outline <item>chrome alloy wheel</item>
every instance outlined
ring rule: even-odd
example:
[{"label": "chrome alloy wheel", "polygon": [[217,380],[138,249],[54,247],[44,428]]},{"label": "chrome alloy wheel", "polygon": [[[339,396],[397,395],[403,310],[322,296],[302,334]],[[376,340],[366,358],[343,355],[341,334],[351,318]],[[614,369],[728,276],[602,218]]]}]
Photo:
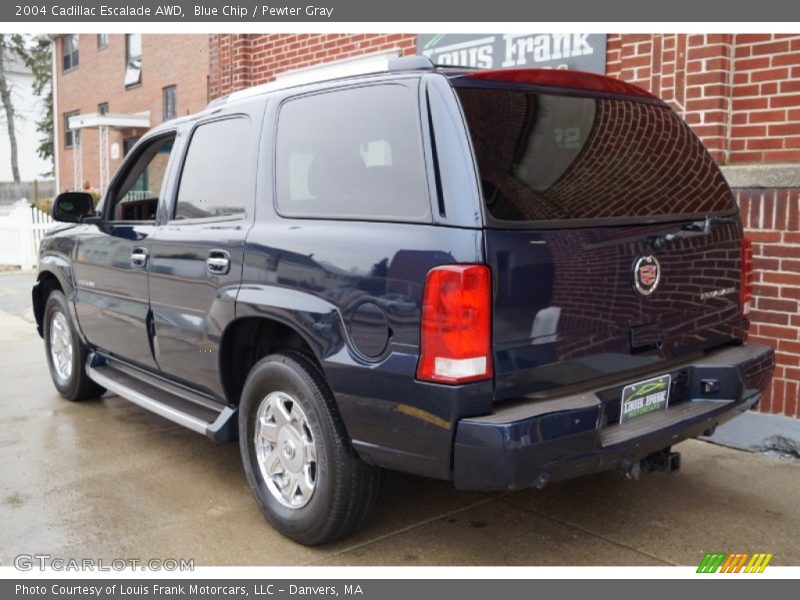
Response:
[{"label": "chrome alloy wheel", "polygon": [[313,435],[305,414],[297,401],[290,395],[284,392],[272,392],[263,399],[258,409],[255,426],[254,439],[257,460],[260,472],[271,494],[285,507],[296,509],[302,508],[310,501],[316,486],[318,474],[317,451]]},{"label": "chrome alloy wheel", "polygon": [[50,352],[52,364],[57,376],[60,381],[65,382],[69,380],[72,374],[73,364],[73,353],[72,334],[66,317],[62,311],[56,310],[51,317],[49,331]]}]

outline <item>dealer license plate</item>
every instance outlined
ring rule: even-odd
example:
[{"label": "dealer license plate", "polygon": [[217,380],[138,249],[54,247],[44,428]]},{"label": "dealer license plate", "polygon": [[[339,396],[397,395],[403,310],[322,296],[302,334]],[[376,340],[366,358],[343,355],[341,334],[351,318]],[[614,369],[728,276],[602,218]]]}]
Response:
[{"label": "dealer license plate", "polygon": [[671,385],[671,375],[667,374],[625,386],[622,393],[620,416],[620,423],[624,423],[636,417],[667,409]]}]

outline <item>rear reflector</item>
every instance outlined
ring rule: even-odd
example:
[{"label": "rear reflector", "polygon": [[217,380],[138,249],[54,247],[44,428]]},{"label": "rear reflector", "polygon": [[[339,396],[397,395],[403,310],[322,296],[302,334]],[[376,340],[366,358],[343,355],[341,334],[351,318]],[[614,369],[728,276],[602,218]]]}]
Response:
[{"label": "rear reflector", "polygon": [[594,73],[563,69],[507,69],[505,70],[487,70],[470,72],[465,77],[471,79],[478,79],[521,84],[538,85],[546,87],[555,87],[637,97],[651,99],[658,98],[643,89],[623,81]]},{"label": "rear reflector", "polygon": [[742,317],[748,317],[752,303],[753,271],[752,244],[750,239],[744,238],[742,240],[741,265],[740,298],[740,309]]},{"label": "rear reflector", "polygon": [[491,345],[491,292],[489,267],[482,265],[446,265],[432,269],[427,276],[424,293],[421,326],[421,354],[417,372],[418,380],[455,384],[492,378]]}]

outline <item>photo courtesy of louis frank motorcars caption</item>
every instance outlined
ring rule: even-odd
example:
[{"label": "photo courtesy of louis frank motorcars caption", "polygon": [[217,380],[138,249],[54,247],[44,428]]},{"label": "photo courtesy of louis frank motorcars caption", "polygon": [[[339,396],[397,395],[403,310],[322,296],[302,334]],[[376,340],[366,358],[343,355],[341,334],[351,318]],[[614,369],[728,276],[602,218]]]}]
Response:
[{"label": "photo courtesy of louis frank motorcars caption", "polygon": [[368,520],[379,494],[382,468],[452,481],[459,490],[509,490],[610,469],[635,478],[642,471],[677,472],[681,463],[672,445],[704,434],[758,403],[773,373],[773,350],[747,340],[752,272],[751,252],[732,193],[716,164],[690,129],[664,102],[635,86],[597,74],[545,69],[482,70],[434,66],[427,57],[388,58],[378,69],[334,79],[274,82],[216,99],[202,112],[157,125],[133,146],[97,208],[87,193],[63,193],[54,200],[53,217],[64,224],[50,231],[42,243],[33,306],[53,381],[60,394],[73,402],[100,396],[106,390],[215,440],[238,440],[249,485],[266,518],[283,534],[304,544],[321,544],[351,533]]}]

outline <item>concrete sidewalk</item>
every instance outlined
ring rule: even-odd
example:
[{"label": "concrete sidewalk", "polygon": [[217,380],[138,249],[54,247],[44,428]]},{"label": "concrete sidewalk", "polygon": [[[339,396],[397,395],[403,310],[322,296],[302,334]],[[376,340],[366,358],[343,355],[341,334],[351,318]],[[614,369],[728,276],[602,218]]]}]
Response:
[{"label": "concrete sidewalk", "polygon": [[64,558],[192,558],[196,565],[672,565],[697,565],[706,551],[773,552],[773,565],[800,565],[800,463],[739,451],[697,441],[685,442],[676,448],[683,453],[683,471],[676,476],[646,475],[638,482],[625,482],[610,473],[554,484],[542,491],[489,494],[455,492],[450,483],[388,473],[377,513],[365,529],[349,539],[321,548],[304,548],[280,536],[264,521],[247,488],[236,444],[217,444],[113,396],[80,404],[60,400],[49,378],[42,343],[29,320],[5,313],[0,314],[0,471],[0,563],[8,565],[18,553],[45,553]]}]

